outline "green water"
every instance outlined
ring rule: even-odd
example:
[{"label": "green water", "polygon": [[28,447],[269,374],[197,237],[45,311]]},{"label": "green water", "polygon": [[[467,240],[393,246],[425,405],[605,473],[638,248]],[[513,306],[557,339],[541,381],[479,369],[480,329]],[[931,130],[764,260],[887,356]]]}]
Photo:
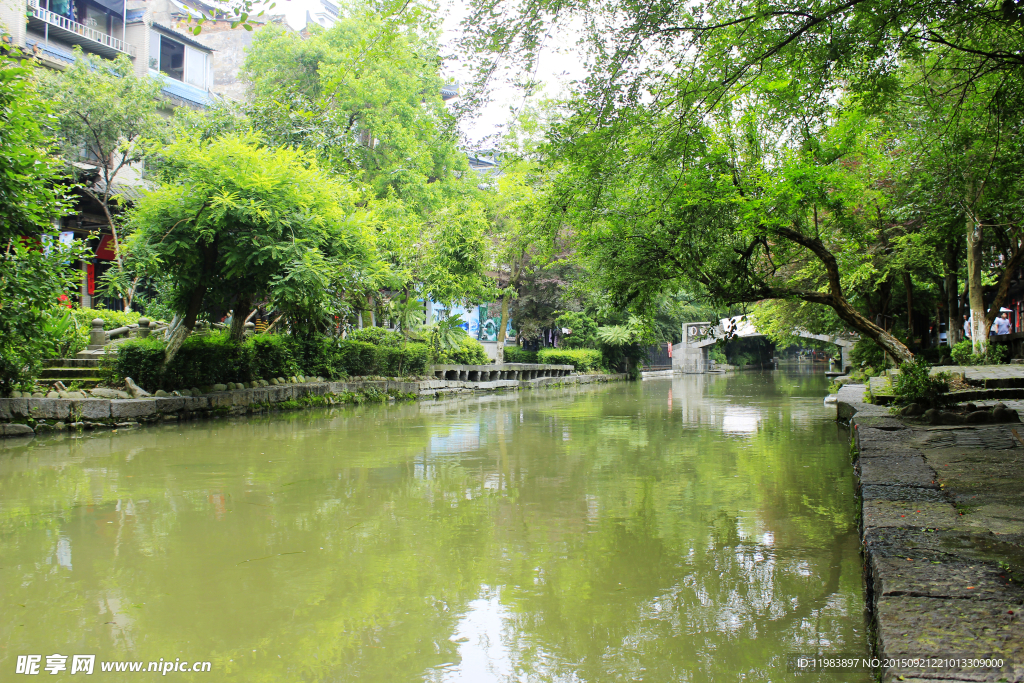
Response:
[{"label": "green water", "polygon": [[[13,675],[19,655],[97,654],[95,680],[296,681],[869,681],[867,674],[791,674],[784,659],[791,651],[866,653],[856,501],[845,433],[832,421],[835,409],[822,406],[826,380],[820,375],[775,372],[686,378],[496,395],[470,399],[300,412],[247,420],[221,420],[0,443],[0,681],[34,679]],[[101,673],[99,661],[212,661],[211,673]]]}]

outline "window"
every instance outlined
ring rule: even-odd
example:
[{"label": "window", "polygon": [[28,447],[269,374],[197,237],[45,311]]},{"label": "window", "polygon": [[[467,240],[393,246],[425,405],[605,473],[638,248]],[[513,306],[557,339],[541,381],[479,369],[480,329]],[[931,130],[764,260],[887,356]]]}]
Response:
[{"label": "window", "polygon": [[185,48],[183,44],[169,39],[165,36],[160,36],[159,70],[176,80],[183,80],[184,72]]},{"label": "window", "polygon": [[150,68],[157,70],[173,79],[181,81],[205,90],[211,81],[212,61],[206,52],[174,40],[154,30],[151,35],[150,52]]}]

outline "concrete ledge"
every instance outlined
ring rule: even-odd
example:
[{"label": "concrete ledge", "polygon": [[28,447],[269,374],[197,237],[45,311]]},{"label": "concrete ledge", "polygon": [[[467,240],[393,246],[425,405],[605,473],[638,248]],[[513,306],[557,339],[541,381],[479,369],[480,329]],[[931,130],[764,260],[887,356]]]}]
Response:
[{"label": "concrete ledge", "polygon": [[[59,430],[71,428],[102,428],[126,422],[155,422],[163,420],[189,419],[228,414],[234,415],[264,412],[279,404],[303,400],[321,405],[334,405],[345,401],[347,395],[372,391],[408,398],[424,399],[459,394],[470,394],[494,391],[626,380],[626,375],[583,375],[566,374],[528,379],[500,379],[484,381],[430,379],[421,381],[377,380],[334,382],[310,382],[214,392],[198,396],[153,397],[140,399],[100,399],[0,398],[0,437],[30,435],[36,432]],[[572,366],[545,366],[564,369]]]}]

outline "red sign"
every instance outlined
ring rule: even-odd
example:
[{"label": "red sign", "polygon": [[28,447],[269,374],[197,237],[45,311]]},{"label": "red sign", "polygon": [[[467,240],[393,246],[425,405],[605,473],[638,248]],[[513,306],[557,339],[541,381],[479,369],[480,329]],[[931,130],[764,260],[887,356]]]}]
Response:
[{"label": "red sign", "polygon": [[111,261],[116,260],[115,243],[112,235],[103,235],[96,250],[96,255],[99,259]]},{"label": "red sign", "polygon": [[95,266],[91,263],[87,263],[86,271],[87,287],[87,292],[91,297],[95,292]]},{"label": "red sign", "polygon": [[668,341],[667,345],[668,357],[672,359],[672,343]]}]

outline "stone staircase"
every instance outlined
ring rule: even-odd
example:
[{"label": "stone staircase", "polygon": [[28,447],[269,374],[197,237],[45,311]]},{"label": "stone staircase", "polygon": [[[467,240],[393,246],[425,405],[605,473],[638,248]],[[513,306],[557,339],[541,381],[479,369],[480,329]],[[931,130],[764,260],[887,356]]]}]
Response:
[{"label": "stone staircase", "polygon": [[76,383],[83,388],[92,388],[103,381],[99,369],[101,361],[106,355],[116,355],[118,346],[133,337],[148,335],[153,330],[149,320],[141,318],[139,324],[108,331],[103,330],[103,323],[101,319],[94,320],[90,336],[90,345],[85,349],[77,353],[74,358],[58,358],[45,361],[45,367],[36,382],[43,385],[51,385],[58,381],[67,386]]}]

